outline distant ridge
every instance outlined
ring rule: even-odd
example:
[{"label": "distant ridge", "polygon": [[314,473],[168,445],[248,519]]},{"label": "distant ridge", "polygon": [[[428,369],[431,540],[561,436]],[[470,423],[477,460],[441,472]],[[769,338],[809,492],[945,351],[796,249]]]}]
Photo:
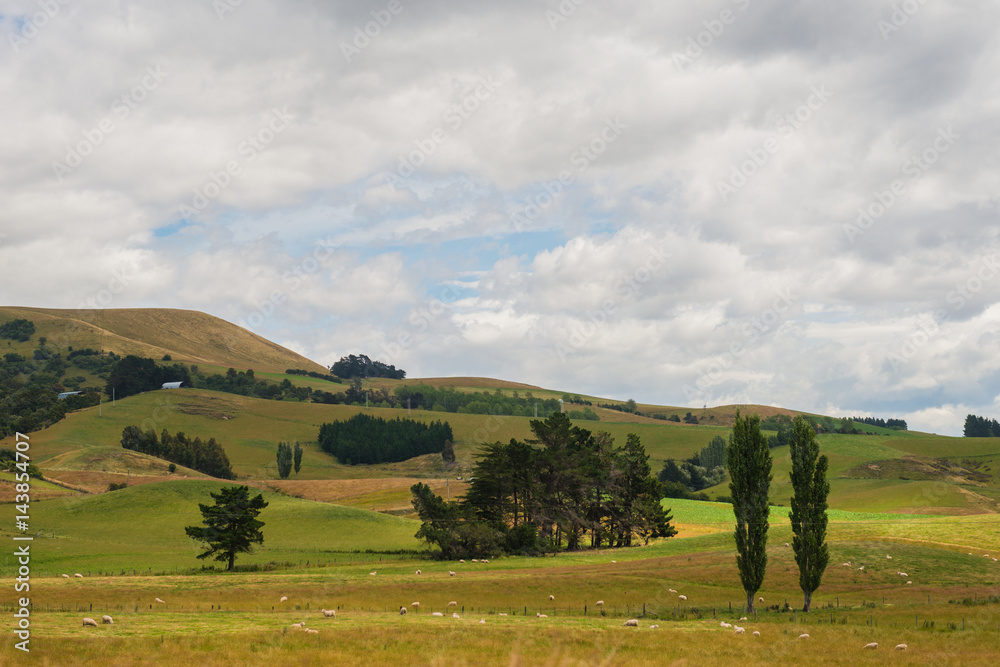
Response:
[{"label": "distant ridge", "polygon": [[197,311],[165,308],[77,309],[56,309],[25,307],[0,307],[0,323],[19,318],[33,320],[37,330],[29,346],[34,347],[39,336],[46,336],[49,347],[57,350],[91,348],[160,359],[168,353],[175,362],[206,364],[268,372],[284,372],[288,367],[327,373],[325,367],[243,328],[211,315]]}]

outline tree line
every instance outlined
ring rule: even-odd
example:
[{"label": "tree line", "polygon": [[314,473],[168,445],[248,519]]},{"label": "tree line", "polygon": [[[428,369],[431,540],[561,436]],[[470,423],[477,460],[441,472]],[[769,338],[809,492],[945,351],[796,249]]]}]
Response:
[{"label": "tree line", "polygon": [[377,377],[395,379],[404,379],[407,373],[401,369],[396,369],[395,366],[372,360],[365,354],[357,355],[352,354],[341,358],[330,367],[331,373],[339,378],[351,379]]},{"label": "tree line", "polygon": [[420,455],[443,452],[446,443],[453,439],[452,429],[448,422],[435,421],[427,424],[409,419],[398,418],[390,420],[361,413],[346,420],[339,420],[321,425],[318,437],[319,447],[345,465],[400,462]]},{"label": "tree line", "polygon": [[[717,434],[706,447],[679,464],[673,459],[667,459],[657,477],[664,486],[664,492],[667,497],[684,498],[692,498],[694,493],[723,482],[726,477],[726,440]],[[708,500],[707,494],[702,498],[694,498]]]},{"label": "tree line", "polygon": [[231,463],[222,446],[212,437],[206,443],[198,437],[190,439],[182,431],[173,436],[164,428],[158,439],[155,430],[142,431],[138,426],[131,425],[122,430],[121,444],[123,448],[157,457],[218,478],[235,480],[236,476],[232,470]]},{"label": "tree line", "polygon": [[441,558],[481,557],[505,553],[538,553],[563,549],[576,550],[588,543],[591,548],[631,546],[634,539],[675,536],[669,512],[661,506],[662,489],[651,473],[646,453],[637,435],[630,434],[624,447],[615,447],[610,434],[592,432],[573,425],[565,414],[555,411],[548,419],[530,421],[535,440],[484,444],[463,500],[447,502],[422,483],[412,486],[413,505],[423,523],[416,536],[439,548]]},{"label": "tree line", "polygon": [[969,414],[966,418],[963,431],[963,437],[1000,437],[1000,423],[995,419],[989,419],[985,417]]}]

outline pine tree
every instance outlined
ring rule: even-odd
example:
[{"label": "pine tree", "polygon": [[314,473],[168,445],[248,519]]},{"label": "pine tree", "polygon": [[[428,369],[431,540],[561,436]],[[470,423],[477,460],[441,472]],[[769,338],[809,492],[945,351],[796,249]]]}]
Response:
[{"label": "pine tree", "polygon": [[769,510],[768,501],[772,461],[766,438],[761,433],[759,416],[755,415],[743,418],[737,409],[730,443],[727,449],[727,458],[729,473],[731,478],[730,487],[734,511],[737,521],[735,535],[737,554],[737,564],[742,584],[747,595],[746,613],[753,613],[755,595],[763,583],[767,562],[766,546]]},{"label": "pine tree", "polygon": [[251,500],[248,486],[223,487],[218,493],[209,493],[215,501],[215,505],[199,504],[204,526],[191,526],[185,527],[186,534],[193,539],[207,543],[206,550],[196,557],[200,559],[211,557],[220,562],[227,562],[227,571],[233,570],[236,553],[251,553],[253,543],[263,544],[263,535],[261,531],[264,523],[256,519],[260,512],[269,505],[260,494]]},{"label": "pine tree", "polygon": [[294,447],[294,470],[297,476],[300,470],[303,451],[298,441],[296,441]]},{"label": "pine tree", "polygon": [[792,546],[800,573],[799,582],[804,594],[804,612],[810,611],[812,593],[818,588],[829,561],[828,547],[825,540],[828,519],[827,514],[827,498],[830,487],[826,477],[829,462],[825,455],[819,456],[819,447],[814,431],[802,417],[798,416],[794,420],[790,448],[792,467],[790,474],[793,491],[790,516],[793,534]]}]

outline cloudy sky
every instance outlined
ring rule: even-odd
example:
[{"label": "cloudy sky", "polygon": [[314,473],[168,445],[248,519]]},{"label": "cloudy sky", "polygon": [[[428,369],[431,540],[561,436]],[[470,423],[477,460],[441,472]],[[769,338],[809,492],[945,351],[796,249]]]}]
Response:
[{"label": "cloudy sky", "polygon": [[52,307],[172,307],[202,310],[248,328],[327,365],[347,353],[365,353],[420,376],[483,375],[624,399],[687,406],[754,402],[832,414],[906,418],[912,428],[958,435],[967,412],[1000,417],[1000,162],[1000,4],[989,0],[693,1],[508,0],[492,3],[425,0],[310,2],[299,0],[0,0],[0,271],[0,303]]}]

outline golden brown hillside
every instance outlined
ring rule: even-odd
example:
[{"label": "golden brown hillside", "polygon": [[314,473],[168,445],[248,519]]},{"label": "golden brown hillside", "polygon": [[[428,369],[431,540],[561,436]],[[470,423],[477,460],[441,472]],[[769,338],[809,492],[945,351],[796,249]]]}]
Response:
[{"label": "golden brown hillside", "polygon": [[132,308],[89,310],[54,309],[23,307],[0,307],[0,323],[19,318],[25,318],[35,322],[36,334],[30,344],[33,348],[39,335],[47,337],[49,346],[58,350],[70,347],[101,349],[121,354],[132,354],[159,359],[168,354],[177,362],[207,364],[269,372],[282,372],[290,367],[328,373],[323,366],[245,329],[213,316],[196,311],[164,308]]}]

